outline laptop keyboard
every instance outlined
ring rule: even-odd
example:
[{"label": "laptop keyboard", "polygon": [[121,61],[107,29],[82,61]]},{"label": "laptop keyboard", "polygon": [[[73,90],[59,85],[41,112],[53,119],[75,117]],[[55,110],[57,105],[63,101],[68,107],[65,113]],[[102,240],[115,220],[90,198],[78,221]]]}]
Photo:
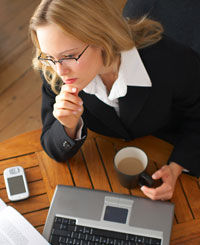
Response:
[{"label": "laptop keyboard", "polygon": [[50,245],[64,245],[68,244],[75,245],[99,245],[103,244],[108,245],[161,245],[161,239],[143,236],[111,231],[100,229],[88,227],[84,226],[76,225],[76,220],[72,219],[64,218],[55,216],[54,222],[51,233],[50,240]]}]

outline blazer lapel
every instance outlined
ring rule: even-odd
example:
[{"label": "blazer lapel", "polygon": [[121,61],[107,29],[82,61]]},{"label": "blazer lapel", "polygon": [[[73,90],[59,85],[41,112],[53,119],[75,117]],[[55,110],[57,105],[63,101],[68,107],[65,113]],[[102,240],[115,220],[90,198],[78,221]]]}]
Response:
[{"label": "blazer lapel", "polygon": [[151,87],[141,87],[129,86],[128,89],[126,96],[124,97],[119,98],[120,120],[121,118],[122,123],[128,128],[132,127],[138,115],[141,111],[148,97],[151,90]]},{"label": "blazer lapel", "polygon": [[128,130],[126,128],[123,123],[118,116],[115,111],[111,106],[109,106],[97,98],[95,95],[87,94],[85,92],[81,91],[79,94],[79,96],[83,99],[84,103],[84,106],[97,118],[101,121],[108,127],[113,131],[115,131],[118,136],[119,134],[122,138],[126,139],[129,139],[130,137]]}]

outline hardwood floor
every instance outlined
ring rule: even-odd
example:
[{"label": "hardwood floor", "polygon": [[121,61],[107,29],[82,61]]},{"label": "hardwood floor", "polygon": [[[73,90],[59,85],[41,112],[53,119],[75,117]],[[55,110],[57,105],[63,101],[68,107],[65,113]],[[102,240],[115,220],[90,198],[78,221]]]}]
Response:
[{"label": "hardwood floor", "polygon": [[[0,0],[0,77],[0,141],[4,140],[19,134],[29,131],[41,128],[40,110],[41,104],[41,80],[37,72],[32,69],[31,62],[33,51],[33,47],[30,39],[28,35],[28,25],[30,17],[38,4],[41,0]],[[112,0],[121,9],[122,9],[127,0]]]}]

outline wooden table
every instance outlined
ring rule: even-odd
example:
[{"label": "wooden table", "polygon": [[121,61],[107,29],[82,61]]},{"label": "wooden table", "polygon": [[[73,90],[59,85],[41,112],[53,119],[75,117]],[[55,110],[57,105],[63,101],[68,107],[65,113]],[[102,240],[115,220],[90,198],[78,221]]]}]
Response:
[{"label": "wooden table", "polygon": [[[130,142],[126,142],[122,140],[101,136],[91,132],[90,131],[87,139],[82,148],[77,155],[72,158],[66,163],[58,163],[48,157],[41,147],[39,139],[41,131],[36,130],[10,139],[0,143],[0,196],[7,204],[12,206],[18,210],[31,223],[35,226],[38,231],[42,233],[50,202],[55,188],[57,184],[64,184],[74,186],[98,189],[120,193],[144,196],[139,188],[131,191],[120,186],[113,168],[113,158],[116,151],[122,147],[129,145],[137,146],[143,149],[147,154],[150,160],[150,165],[147,171],[151,174],[162,165],[166,163],[170,153],[173,147],[165,142],[152,136],[143,137]],[[195,245],[200,244],[200,187],[198,179],[182,173],[177,183],[174,195],[171,201],[175,204],[175,213],[171,239],[171,244],[181,244]],[[16,165],[20,165],[24,167],[29,185],[30,194],[30,198],[26,200],[17,202],[9,202],[6,192],[2,173],[4,169]]]}]

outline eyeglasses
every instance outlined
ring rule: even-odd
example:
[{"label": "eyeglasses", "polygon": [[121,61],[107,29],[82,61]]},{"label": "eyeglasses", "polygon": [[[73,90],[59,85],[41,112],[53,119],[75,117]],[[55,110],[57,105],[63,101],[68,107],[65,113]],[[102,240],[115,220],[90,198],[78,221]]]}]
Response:
[{"label": "eyeglasses", "polygon": [[47,66],[52,66],[57,64],[55,63],[60,63],[62,65],[68,64],[72,64],[75,60],[76,63],[79,63],[79,61],[78,61],[87,49],[89,46],[89,45],[76,57],[68,57],[57,60],[55,60],[47,58],[43,58],[42,55],[43,55],[42,53],[38,56],[38,60],[43,64]]}]

